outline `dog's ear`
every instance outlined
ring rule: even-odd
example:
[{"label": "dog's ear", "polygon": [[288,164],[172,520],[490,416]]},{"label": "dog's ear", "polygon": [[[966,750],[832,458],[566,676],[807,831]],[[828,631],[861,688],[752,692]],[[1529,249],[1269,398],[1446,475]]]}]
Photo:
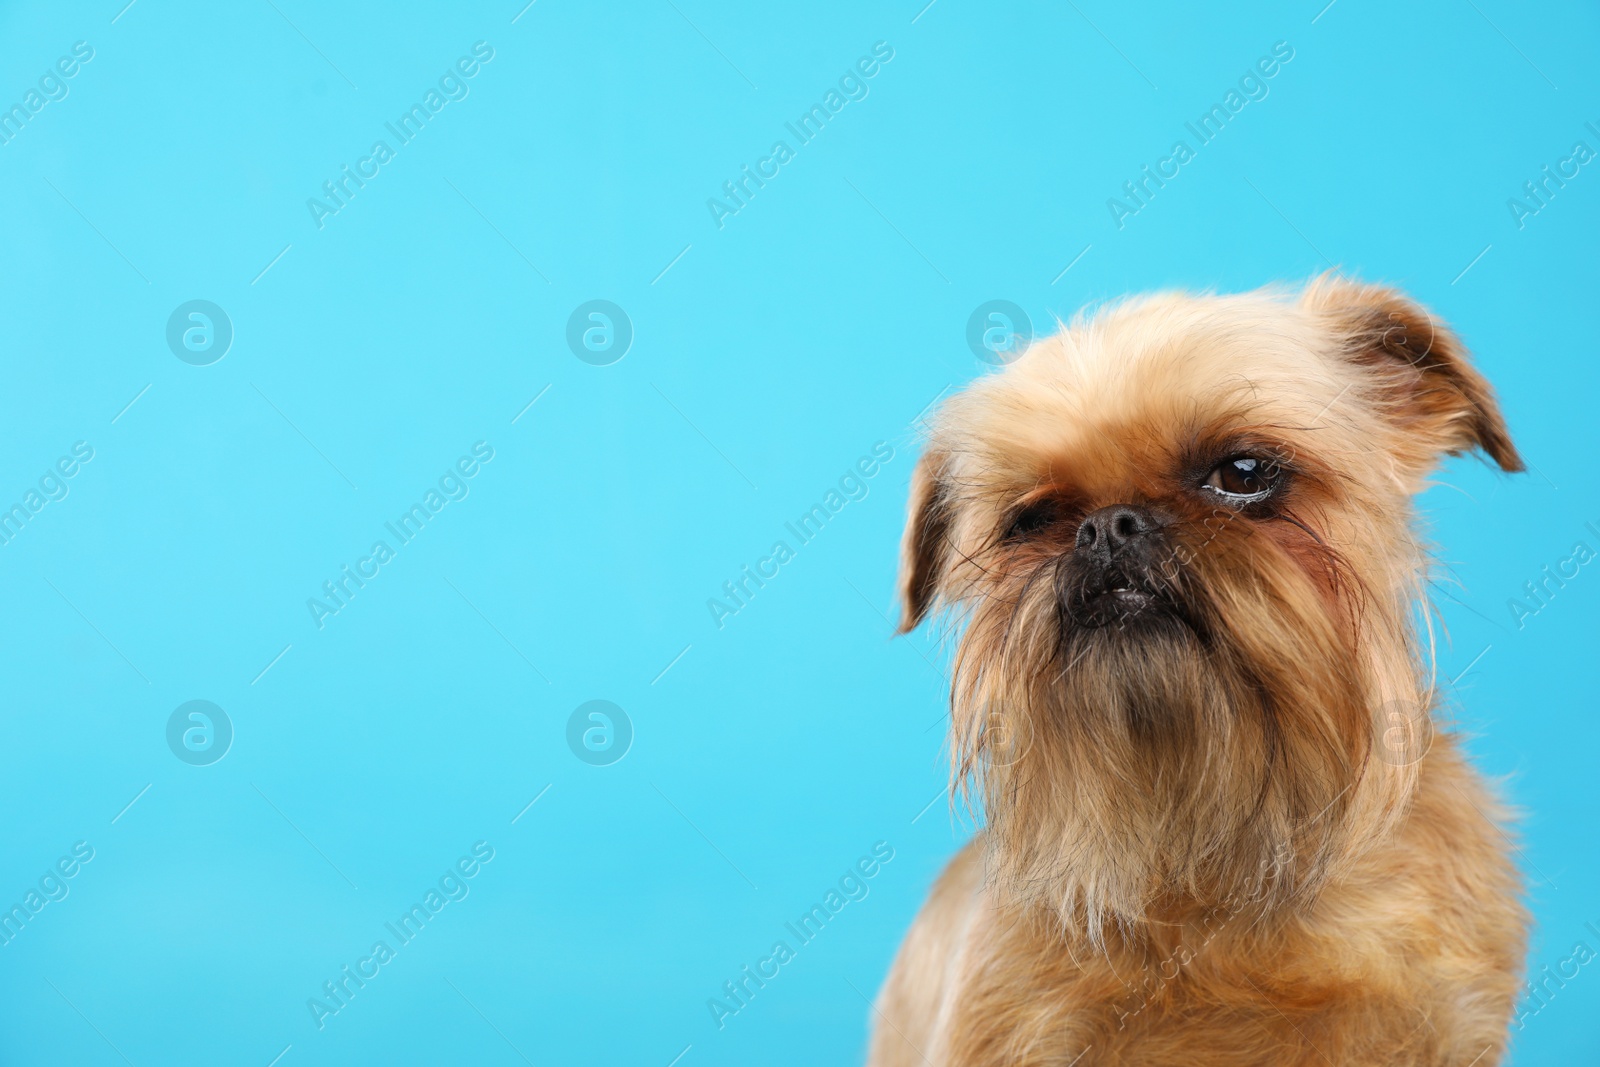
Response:
[{"label": "dog's ear", "polygon": [[1300,299],[1303,306],[1324,317],[1343,344],[1346,357],[1381,377],[1378,394],[1387,413],[1401,424],[1402,439],[1427,451],[1421,465],[1430,465],[1440,454],[1460,454],[1478,447],[1507,472],[1523,471],[1524,464],[1511,440],[1490,384],[1472,366],[1465,348],[1451,330],[1422,307],[1391,288],[1361,284],[1327,274],[1311,282]]},{"label": "dog's ear", "polygon": [[950,550],[950,503],[945,478],[947,458],[939,451],[929,450],[919,459],[912,476],[906,528],[903,535],[899,581],[900,619],[897,633],[909,633],[926,617],[937,597]]}]

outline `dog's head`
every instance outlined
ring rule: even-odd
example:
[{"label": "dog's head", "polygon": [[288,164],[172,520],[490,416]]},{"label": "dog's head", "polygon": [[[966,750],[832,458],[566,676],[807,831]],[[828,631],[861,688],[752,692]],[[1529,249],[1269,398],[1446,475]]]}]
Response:
[{"label": "dog's head", "polygon": [[981,783],[993,875],[1001,887],[1098,928],[1108,921],[1136,922],[1168,900],[1220,905],[1309,892],[1333,865],[1385,829],[1408,801],[1429,734],[1431,697],[1415,634],[1426,560],[1412,532],[1412,498],[1441,456],[1480,448],[1508,472],[1522,468],[1492,394],[1453,335],[1425,311],[1392,291],[1324,277],[1296,296],[1270,291],[1221,298],[1165,295],[1128,302],[1079,320],[943,405],[914,478],[900,579],[904,630],[945,608],[959,633],[952,697],[952,748],[960,780]]}]

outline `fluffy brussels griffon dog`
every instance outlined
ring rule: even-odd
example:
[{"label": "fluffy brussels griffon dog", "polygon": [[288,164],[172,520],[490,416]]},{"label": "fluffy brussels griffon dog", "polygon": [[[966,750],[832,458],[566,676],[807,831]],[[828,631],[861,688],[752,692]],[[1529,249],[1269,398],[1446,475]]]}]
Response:
[{"label": "fluffy brussels griffon dog", "polygon": [[1528,922],[1498,803],[1438,719],[1425,549],[1414,528],[1413,500],[1442,456],[1480,450],[1507,472],[1524,469],[1490,388],[1449,329],[1397,292],[1325,275],[1298,292],[1143,297],[1079,319],[942,405],[914,476],[900,578],[904,631],[942,613],[956,638],[951,701],[953,779],[983,813],[983,828],[941,876],[902,947],[874,1011],[873,1067],[1102,1067],[1490,1066],[1500,1062],[1519,985]]}]

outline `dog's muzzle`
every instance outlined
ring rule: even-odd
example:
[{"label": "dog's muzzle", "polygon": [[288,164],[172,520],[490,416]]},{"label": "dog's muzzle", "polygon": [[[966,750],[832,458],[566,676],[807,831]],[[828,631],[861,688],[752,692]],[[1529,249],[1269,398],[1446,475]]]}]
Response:
[{"label": "dog's muzzle", "polygon": [[1175,606],[1170,593],[1170,575],[1163,575],[1161,567],[1170,566],[1174,556],[1161,519],[1148,508],[1124,504],[1101,508],[1083,519],[1078,529],[1073,553],[1058,588],[1061,605],[1076,624],[1088,627],[1120,626],[1142,618],[1172,614]]}]

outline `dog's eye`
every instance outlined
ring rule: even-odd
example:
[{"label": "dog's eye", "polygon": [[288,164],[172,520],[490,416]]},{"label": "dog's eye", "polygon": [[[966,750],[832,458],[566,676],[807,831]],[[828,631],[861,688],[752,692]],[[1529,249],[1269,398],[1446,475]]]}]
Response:
[{"label": "dog's eye", "polygon": [[1008,541],[1024,538],[1052,524],[1059,518],[1060,512],[1059,505],[1055,501],[1045,500],[1031,504],[1015,514],[1007,528],[1003,538]]},{"label": "dog's eye", "polygon": [[1281,471],[1271,460],[1243,454],[1221,462],[1209,473],[1202,487],[1236,504],[1252,503],[1268,498],[1281,481]]}]

